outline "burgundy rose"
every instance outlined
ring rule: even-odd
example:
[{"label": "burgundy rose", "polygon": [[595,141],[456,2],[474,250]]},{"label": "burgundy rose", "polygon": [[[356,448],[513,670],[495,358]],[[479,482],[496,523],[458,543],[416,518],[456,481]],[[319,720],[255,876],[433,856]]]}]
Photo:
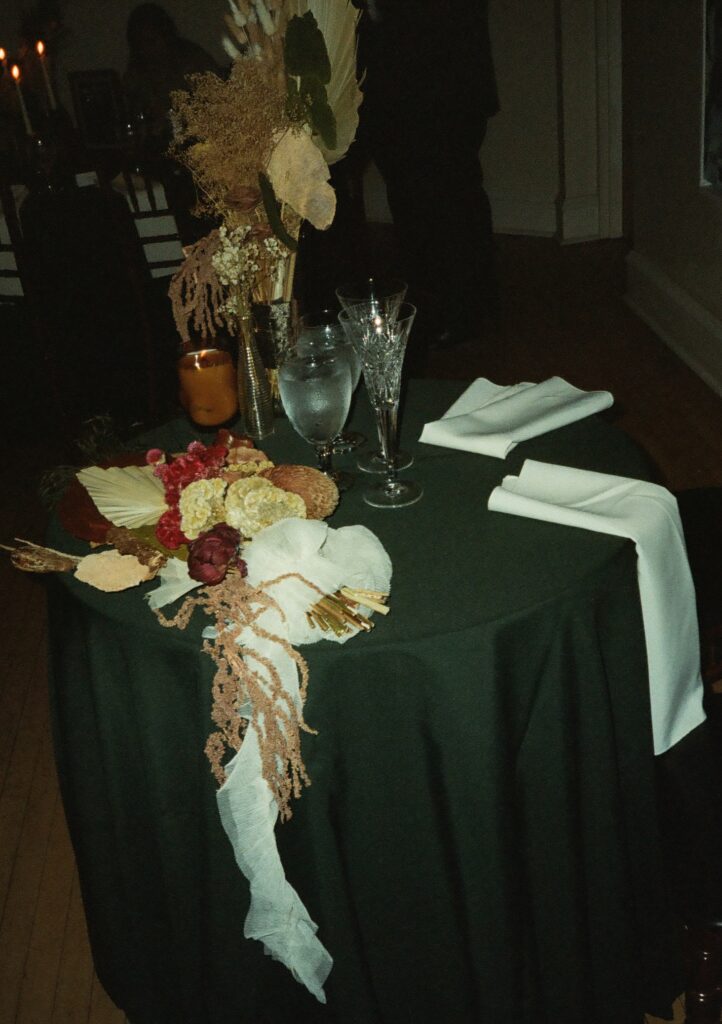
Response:
[{"label": "burgundy rose", "polygon": [[240,532],[226,524],[218,524],[209,531],[201,535],[189,545],[188,568],[190,577],[206,585],[218,585],[225,577],[230,566],[239,568],[242,576],[246,575],[246,567],[244,562],[238,558],[238,548],[240,540]]}]

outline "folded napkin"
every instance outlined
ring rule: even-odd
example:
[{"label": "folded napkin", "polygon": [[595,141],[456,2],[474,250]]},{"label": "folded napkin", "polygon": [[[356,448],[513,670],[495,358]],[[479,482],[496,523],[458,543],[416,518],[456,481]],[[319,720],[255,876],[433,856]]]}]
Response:
[{"label": "folded napkin", "polygon": [[663,753],[704,720],[695,596],[676,499],[663,487],[638,480],[526,460],[518,477],[508,475],[489,497],[489,509],[634,539],[637,550],[639,587],[647,653],[655,754]]},{"label": "folded napkin", "polygon": [[520,442],[565,425],[607,408],[613,404],[613,396],[607,391],[587,392],[577,389],[561,378],[553,377],[539,384],[523,383],[506,387],[497,385],[484,378],[476,379],[440,420],[426,423],[419,440],[425,443],[503,458]]}]

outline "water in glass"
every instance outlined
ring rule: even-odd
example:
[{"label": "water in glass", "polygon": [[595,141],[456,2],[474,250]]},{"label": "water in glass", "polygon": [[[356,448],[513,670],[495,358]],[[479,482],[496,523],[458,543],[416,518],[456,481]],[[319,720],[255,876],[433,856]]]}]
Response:
[{"label": "water in glass", "polygon": [[279,372],[279,384],[284,407],[291,423],[298,434],[316,447],[326,444],[339,433],[348,414],[352,392],[350,371],[347,359],[324,353],[313,353],[292,358],[286,361]]}]

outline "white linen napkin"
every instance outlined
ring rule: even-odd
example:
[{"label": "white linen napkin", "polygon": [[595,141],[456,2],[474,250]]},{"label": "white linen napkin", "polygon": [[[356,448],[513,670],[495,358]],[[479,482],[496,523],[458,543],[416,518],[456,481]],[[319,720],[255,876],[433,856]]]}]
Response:
[{"label": "white linen napkin", "polygon": [[488,509],[630,538],[634,540],[638,556],[638,577],[648,663],[654,749],[656,754],[663,753],[704,720],[695,596],[676,499],[667,489],[644,481],[526,460],[518,477],[508,475],[489,497]]},{"label": "white linen napkin", "polygon": [[607,408],[613,404],[613,396],[608,391],[586,392],[576,388],[561,378],[553,377],[539,384],[525,382],[507,387],[494,384],[485,378],[477,378],[440,419],[426,424],[420,437],[420,442],[503,458],[520,442],[550,431]]}]

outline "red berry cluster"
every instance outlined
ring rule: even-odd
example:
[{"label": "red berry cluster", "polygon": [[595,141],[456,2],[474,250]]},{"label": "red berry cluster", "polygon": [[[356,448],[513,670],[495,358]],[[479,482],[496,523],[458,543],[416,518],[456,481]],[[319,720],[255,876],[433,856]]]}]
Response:
[{"label": "red berry cluster", "polygon": [[159,449],[148,450],[145,461],[154,466],[154,474],[163,482],[168,509],[160,518],[156,526],[156,535],[161,544],[172,551],[188,541],[181,529],[181,517],[178,505],[181,493],[187,485],[197,480],[217,477],[225,464],[228,450],[226,446],[221,444],[206,446],[196,440],[188,445],[187,453],[168,462],[160,461],[165,457]]}]

